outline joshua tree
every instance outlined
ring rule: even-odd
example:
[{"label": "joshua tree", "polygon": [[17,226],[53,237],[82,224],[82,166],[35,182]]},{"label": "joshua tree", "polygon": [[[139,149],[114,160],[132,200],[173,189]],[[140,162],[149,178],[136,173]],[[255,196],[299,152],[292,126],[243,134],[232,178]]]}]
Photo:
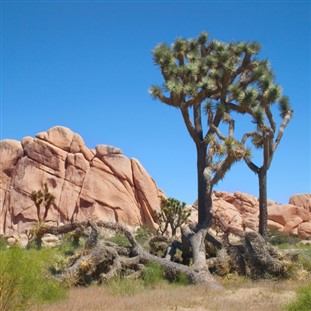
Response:
[{"label": "joshua tree", "polygon": [[47,183],[44,183],[43,191],[40,190],[36,191],[32,191],[29,196],[29,197],[34,203],[36,207],[37,211],[37,213],[38,221],[41,222],[41,213],[40,208],[41,210],[41,205],[43,204],[45,210],[44,212],[43,221],[45,221],[47,217],[48,213],[49,210],[52,204],[54,204],[55,200],[55,196],[50,193],[48,188]]},{"label": "joshua tree", "polygon": [[186,203],[184,202],[181,203],[179,200],[172,198],[167,198],[169,199],[162,198],[161,203],[161,212],[157,213],[157,217],[160,223],[158,231],[163,235],[167,233],[170,227],[172,236],[175,237],[177,232],[177,229],[181,227],[187,220],[191,216],[191,211],[186,209]]},{"label": "joshua tree", "polygon": [[[203,33],[196,39],[177,39],[171,47],[165,44],[160,44],[152,51],[155,64],[160,67],[165,82],[163,86],[154,85],[149,89],[153,97],[168,105],[180,110],[188,131],[195,144],[197,153],[198,199],[198,208],[199,214],[198,221],[199,225],[210,224],[211,219],[212,195],[213,186],[224,177],[226,173],[234,163],[249,154],[249,150],[245,150],[242,144],[234,138],[234,121],[231,115],[230,99],[233,95],[231,89],[237,85],[242,90],[257,79],[255,72],[260,63],[256,60],[252,60],[252,56],[258,53],[259,47],[258,43],[224,43],[217,41],[209,41],[207,33]],[[220,129],[221,123],[228,123],[228,136],[223,135]],[[205,122],[202,121],[204,110],[207,116]],[[193,114],[192,119],[189,114]]]},{"label": "joshua tree", "polygon": [[[160,44],[152,51],[155,64],[160,68],[164,81],[163,86],[151,85],[150,92],[153,97],[168,105],[180,110],[187,129],[196,146],[197,158],[198,204],[198,232],[203,228],[208,228],[211,223],[212,193],[213,187],[220,181],[235,162],[250,155],[250,150],[244,148],[243,143],[234,138],[234,120],[230,112],[238,106],[232,102],[236,97],[237,90],[243,92],[249,89],[261,77],[261,73],[264,62],[256,60],[253,56],[259,53],[260,47],[257,42],[223,43],[215,40],[209,41],[207,33],[203,33],[196,39],[177,39],[171,47],[166,44]],[[226,137],[222,131],[222,123],[227,123],[228,133]],[[203,124],[203,115],[204,111],[206,115],[206,120]]]},{"label": "joshua tree", "polygon": [[[244,144],[249,137],[255,147],[262,149],[262,157],[263,161],[261,166],[254,164],[250,157],[245,157],[246,163],[250,169],[258,175],[259,187],[259,233],[265,238],[267,238],[267,220],[268,216],[267,205],[267,173],[272,161],[275,152],[283,136],[285,127],[287,126],[293,115],[293,111],[290,106],[288,98],[285,96],[282,97],[282,91],[280,86],[273,82],[273,74],[267,63],[264,69],[262,75],[257,84],[256,88],[246,90],[237,96],[246,96],[243,94],[251,93],[252,97],[249,103],[245,103],[244,107],[243,100],[239,102],[237,110],[243,113],[246,112],[252,116],[253,120],[257,127],[256,130],[245,134],[242,140]],[[280,114],[281,121],[278,127],[274,119],[274,115],[272,111],[272,105],[277,102]]]},{"label": "joshua tree", "polygon": [[[284,129],[291,117],[292,113],[286,97],[281,97],[281,88],[273,82],[273,74],[266,60],[261,61],[253,57],[260,52],[260,45],[256,42],[224,43],[217,41],[208,41],[207,33],[203,33],[196,39],[177,39],[171,47],[165,44],[159,44],[153,51],[153,57],[156,65],[160,67],[165,82],[163,86],[151,86],[150,91],[154,98],[170,106],[178,108],[181,112],[188,131],[196,146],[197,154],[198,195],[199,225],[210,224],[212,203],[212,189],[238,159],[244,158],[249,167],[258,174],[260,182],[260,203],[261,209],[260,232],[264,235],[267,220],[266,201],[266,173],[270,165],[274,153],[283,134]],[[246,133],[240,143],[234,137],[234,122],[231,112],[250,113],[258,127],[257,131]],[[252,137],[257,147],[262,146],[264,151],[264,165],[260,168],[251,162],[251,150],[243,148],[248,137]],[[276,125],[270,108],[271,104],[279,100],[282,120],[275,142]],[[224,136],[219,129],[222,122],[227,122],[229,128],[228,135]],[[205,110],[207,117],[206,125],[202,123],[202,110]],[[268,127],[265,123],[264,119],[268,119]],[[206,133],[202,133],[205,126],[207,128]],[[189,116],[193,112],[193,119]]]}]

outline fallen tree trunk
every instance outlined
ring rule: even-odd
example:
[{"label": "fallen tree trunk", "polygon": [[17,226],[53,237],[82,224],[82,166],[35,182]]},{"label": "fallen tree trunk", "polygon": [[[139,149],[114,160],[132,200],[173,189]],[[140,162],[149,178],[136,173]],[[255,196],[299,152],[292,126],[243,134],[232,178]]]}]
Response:
[{"label": "fallen tree trunk", "polygon": [[[154,263],[161,266],[169,280],[177,280],[182,273],[186,276],[190,284],[197,284],[210,289],[222,289],[221,285],[216,281],[210,271],[214,271],[220,275],[224,275],[235,272],[253,278],[278,277],[286,275],[286,267],[279,252],[267,245],[266,241],[256,232],[246,232],[232,228],[220,218],[219,222],[224,233],[222,241],[205,228],[182,228],[182,242],[161,236],[150,239],[154,248],[157,242],[161,245],[161,256],[156,256],[157,250],[152,254],[141,246],[137,241],[133,233],[124,226],[118,223],[98,221],[90,221],[74,222],[58,227],[41,226],[37,228],[29,242],[31,245],[35,240],[37,246],[42,244],[37,242],[47,233],[57,235],[72,232],[77,232],[78,236],[83,234],[88,236],[84,249],[70,258],[68,265],[62,271],[60,279],[70,285],[81,284],[87,284],[95,280],[102,283],[117,275],[132,278],[138,278],[146,263]],[[122,232],[129,242],[129,246],[121,246],[98,238],[101,228]],[[174,261],[175,254],[178,249],[182,252],[182,264]],[[230,243],[229,234],[239,235],[240,242]],[[212,250],[213,255],[207,261],[206,254],[208,249]]]},{"label": "fallen tree trunk", "polygon": [[[176,263],[166,259],[151,254],[138,244],[134,236],[126,227],[118,223],[105,222],[101,221],[86,221],[82,222],[75,222],[58,227],[53,226],[49,227],[45,226],[38,228],[30,243],[47,233],[56,235],[63,234],[76,230],[76,228],[84,228],[91,227],[92,229],[81,256],[72,260],[70,264],[63,273],[61,279],[69,284],[79,284],[85,282],[87,278],[95,273],[99,276],[101,280],[107,280],[115,275],[122,270],[122,267],[128,266],[130,261],[135,257],[136,266],[139,264],[154,263],[163,267],[166,276],[170,279],[177,279],[181,273],[186,275],[190,284],[198,284],[210,289],[222,289],[223,287],[216,281],[207,268],[206,264],[199,269],[198,266],[188,266]],[[97,239],[98,235],[98,227],[102,227],[108,229],[121,231],[126,236],[131,245],[130,250],[130,258],[124,259],[120,259],[119,253],[112,247]],[[98,268],[110,265],[111,269],[109,271],[105,271]]]}]

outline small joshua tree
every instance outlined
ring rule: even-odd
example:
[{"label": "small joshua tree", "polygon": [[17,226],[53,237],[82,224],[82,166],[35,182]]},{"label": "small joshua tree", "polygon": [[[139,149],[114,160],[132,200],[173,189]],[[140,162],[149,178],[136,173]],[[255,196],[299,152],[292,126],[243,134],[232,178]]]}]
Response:
[{"label": "small joshua tree", "polygon": [[[44,221],[46,220],[50,207],[55,201],[55,196],[50,193],[46,182],[44,185],[43,190],[34,191],[33,190],[29,196],[29,197],[34,203],[36,207],[38,220],[39,222]],[[45,210],[44,213],[43,219],[41,219],[41,213],[40,215],[41,205],[43,205]]]},{"label": "small joshua tree", "polygon": [[173,238],[176,235],[177,229],[181,227],[186,221],[191,214],[191,211],[185,208],[186,204],[185,202],[180,202],[179,200],[172,198],[167,198],[169,199],[162,198],[161,203],[161,211],[157,215],[160,223],[159,232],[163,234],[167,233],[170,226]]}]

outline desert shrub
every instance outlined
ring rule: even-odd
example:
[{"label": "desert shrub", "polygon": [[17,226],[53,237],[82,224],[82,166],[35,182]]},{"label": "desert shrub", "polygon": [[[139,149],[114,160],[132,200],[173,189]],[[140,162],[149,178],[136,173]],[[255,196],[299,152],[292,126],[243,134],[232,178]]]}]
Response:
[{"label": "desert shrub", "polygon": [[289,235],[283,232],[273,229],[274,230],[270,230],[268,234],[269,238],[269,242],[273,245],[276,245],[282,248],[286,248],[290,245],[292,245],[298,243],[300,240],[300,238],[292,236]]},{"label": "desert shrub", "polygon": [[142,279],[144,282],[145,286],[154,286],[160,283],[166,282],[165,281],[165,275],[163,267],[157,264],[152,263],[148,263],[142,273]]},{"label": "desert shrub", "polygon": [[294,300],[286,306],[286,310],[289,311],[310,311],[311,309],[311,283],[306,286],[302,287],[297,290],[297,295],[295,300]]},{"label": "desert shrub", "polygon": [[66,293],[59,283],[59,282],[52,278],[47,276],[46,265],[52,261],[52,250],[42,251],[26,250],[15,246],[6,250],[0,251],[0,310],[4,311],[11,310],[27,310],[31,304],[35,303],[35,304],[54,301],[64,298]]}]

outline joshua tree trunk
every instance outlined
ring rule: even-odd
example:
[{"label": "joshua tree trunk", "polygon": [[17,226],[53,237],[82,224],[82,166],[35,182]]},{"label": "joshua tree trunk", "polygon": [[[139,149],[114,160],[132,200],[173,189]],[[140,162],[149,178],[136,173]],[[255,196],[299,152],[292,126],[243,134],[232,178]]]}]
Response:
[{"label": "joshua tree trunk", "polygon": [[259,232],[264,239],[267,239],[267,222],[268,218],[267,203],[267,170],[263,167],[262,166],[259,170],[258,174],[259,186],[259,212],[260,210],[259,217]]},{"label": "joshua tree trunk", "polygon": [[209,191],[211,187],[209,184],[204,172],[206,168],[206,146],[202,145],[197,146],[197,167],[198,189],[198,222],[199,226],[208,225],[211,221],[211,207],[212,209],[211,191]]}]

